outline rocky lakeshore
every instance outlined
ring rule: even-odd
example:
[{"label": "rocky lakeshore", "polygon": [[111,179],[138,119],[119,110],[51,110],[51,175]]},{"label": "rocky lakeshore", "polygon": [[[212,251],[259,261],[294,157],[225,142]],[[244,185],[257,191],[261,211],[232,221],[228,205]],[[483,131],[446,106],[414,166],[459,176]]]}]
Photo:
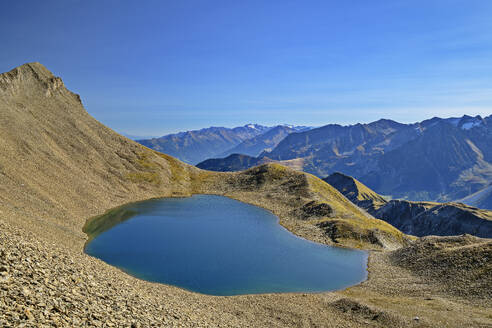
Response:
[{"label": "rocky lakeshore", "polygon": [[[244,327],[410,327],[490,327],[492,320],[490,310],[491,303],[490,275],[482,277],[483,285],[469,289],[477,281],[476,271],[490,272],[491,266],[487,259],[480,256],[480,261],[474,258],[455,270],[470,269],[471,279],[453,272],[455,280],[444,277],[436,277],[431,271],[423,275],[419,274],[418,261],[413,261],[412,269],[404,268],[408,256],[417,251],[431,253],[419,244],[406,249],[389,252],[376,252],[371,254],[369,265],[370,276],[368,281],[344,291],[315,294],[279,294],[220,297],[209,296],[188,292],[175,287],[138,280],[103,262],[83,254],[81,249],[71,249],[41,239],[35,234],[12,226],[0,220],[0,326],[5,327]],[[454,241],[448,242],[452,247],[454,242],[475,246],[489,256],[492,251],[492,242],[472,237],[456,237]]]}]

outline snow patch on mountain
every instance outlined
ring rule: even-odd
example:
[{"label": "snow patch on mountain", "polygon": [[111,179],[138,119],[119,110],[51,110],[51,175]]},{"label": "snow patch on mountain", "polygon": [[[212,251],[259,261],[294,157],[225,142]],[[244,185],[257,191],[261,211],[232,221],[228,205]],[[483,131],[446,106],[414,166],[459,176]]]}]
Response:
[{"label": "snow patch on mountain", "polygon": [[483,122],[476,120],[478,121],[467,122],[462,124],[461,129],[465,130],[469,130],[473,128],[481,125],[482,123]]}]

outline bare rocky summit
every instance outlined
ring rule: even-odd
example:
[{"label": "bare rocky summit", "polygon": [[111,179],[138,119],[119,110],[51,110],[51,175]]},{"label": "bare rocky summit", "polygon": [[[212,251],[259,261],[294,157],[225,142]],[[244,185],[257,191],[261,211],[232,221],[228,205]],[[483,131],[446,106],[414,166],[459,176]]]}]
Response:
[{"label": "bare rocky summit", "polygon": [[[267,164],[239,173],[223,173],[203,171],[144,147],[117,134],[90,117],[83,107],[79,96],[67,90],[61,81],[40,64],[32,62],[0,75],[0,273],[0,327],[68,327],[79,326],[102,327],[312,327],[487,327],[492,325],[490,296],[479,299],[464,291],[473,283],[476,293],[487,295],[483,290],[491,289],[486,265],[482,274],[467,275],[468,266],[450,257],[445,268],[463,278],[462,283],[453,285],[454,280],[437,280],[430,272],[414,269],[408,261],[415,261],[411,247],[416,247],[412,239],[385,222],[374,218],[357,207],[332,187],[316,177],[275,164]],[[313,294],[278,294],[213,297],[190,292],[171,286],[141,281],[82,252],[87,236],[81,231],[86,220],[124,203],[156,197],[188,196],[194,193],[220,194],[267,208],[280,217],[281,224],[300,236],[323,243],[382,250],[370,254],[368,281],[340,292]],[[487,240],[469,239],[467,247],[473,247],[472,261],[487,263]],[[446,257],[447,253],[433,247],[426,247],[421,250],[422,258]],[[460,237],[446,243],[448,249],[461,245]]]}]

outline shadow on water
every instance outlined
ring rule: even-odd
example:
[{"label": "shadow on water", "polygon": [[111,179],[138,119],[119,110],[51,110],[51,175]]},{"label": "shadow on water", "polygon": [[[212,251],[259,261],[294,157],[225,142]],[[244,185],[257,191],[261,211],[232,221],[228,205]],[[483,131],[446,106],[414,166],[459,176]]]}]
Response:
[{"label": "shadow on water", "polygon": [[88,235],[88,241],[85,243],[87,244],[99,235],[124,222],[130,219],[139,213],[131,208],[128,208],[128,204],[116,208],[109,210],[102,215],[91,218],[86,222],[83,228],[83,232]]}]

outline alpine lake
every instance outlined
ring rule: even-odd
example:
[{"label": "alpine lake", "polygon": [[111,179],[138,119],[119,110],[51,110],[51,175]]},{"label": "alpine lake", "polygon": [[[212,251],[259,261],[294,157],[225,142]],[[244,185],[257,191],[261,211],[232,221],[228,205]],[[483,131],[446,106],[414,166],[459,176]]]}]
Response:
[{"label": "alpine lake", "polygon": [[186,198],[170,198],[154,199],[128,204],[109,211],[103,215],[88,220],[83,230],[90,236],[85,248],[85,252],[136,277],[144,280],[172,285],[203,294],[226,296],[244,294],[297,292],[318,292],[339,290],[359,283],[367,278],[367,252],[318,244],[296,236],[280,225],[276,216],[267,210],[222,196],[204,195],[196,195]]}]

